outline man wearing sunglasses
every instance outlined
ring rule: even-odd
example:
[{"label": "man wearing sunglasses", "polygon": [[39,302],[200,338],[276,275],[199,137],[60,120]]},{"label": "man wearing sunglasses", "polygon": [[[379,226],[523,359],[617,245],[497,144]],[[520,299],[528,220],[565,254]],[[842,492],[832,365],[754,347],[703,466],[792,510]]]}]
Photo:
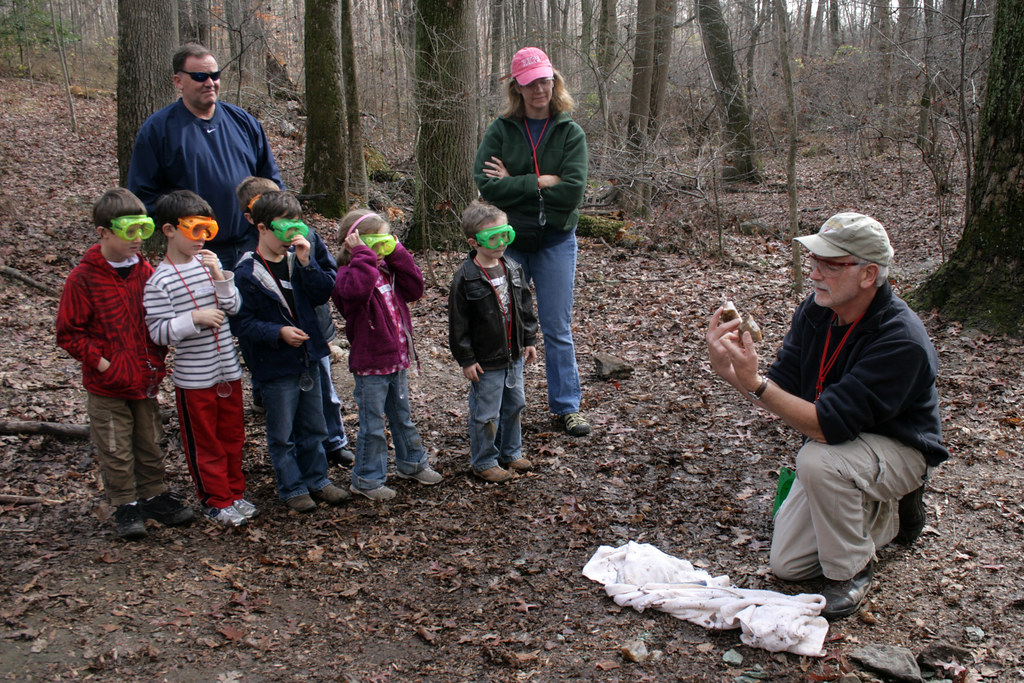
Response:
[{"label": "man wearing sunglasses", "polygon": [[923,487],[930,471],[950,456],[942,444],[936,385],[937,354],[919,317],[891,291],[887,275],[893,252],[884,228],[872,218],[858,213],[839,213],[824,223],[817,234],[796,238],[809,251],[807,265],[813,293],[797,308],[776,359],[763,376],[759,371],[759,353],[748,332],[739,333],[740,320],[721,322],[721,308],[712,315],[707,338],[712,368],[751,402],[773,413],[805,436],[796,458],[797,477],[775,517],[770,560],[773,573],[782,580],[802,581],[825,576],[823,617],[841,618],[858,611],[872,583],[876,549],[892,541],[913,543],[925,527]]},{"label": "man wearing sunglasses", "polygon": [[181,98],[150,116],[138,132],[126,184],[153,212],[158,197],[177,189],[190,189],[211,204],[220,229],[216,237],[207,243],[207,248],[215,252],[226,269],[232,269],[242,254],[255,248],[255,236],[236,204],[235,187],[248,176],[267,177],[283,188],[279,172],[263,128],[255,118],[239,107],[218,101],[221,72],[214,54],[201,45],[190,43],[181,47],[172,58],[173,82]]}]

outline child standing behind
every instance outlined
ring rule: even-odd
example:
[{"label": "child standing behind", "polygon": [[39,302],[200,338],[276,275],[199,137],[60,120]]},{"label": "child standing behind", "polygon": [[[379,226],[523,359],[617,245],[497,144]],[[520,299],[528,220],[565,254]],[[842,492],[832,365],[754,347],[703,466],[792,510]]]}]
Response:
[{"label": "child standing behind", "polygon": [[339,268],[332,298],[346,321],[346,334],[350,343],[349,366],[355,380],[354,398],[357,404],[360,424],[350,490],[377,502],[395,497],[395,491],[385,485],[387,478],[388,446],[385,431],[385,414],[390,427],[396,455],[396,467],[399,478],[412,479],[427,485],[439,484],[443,477],[431,468],[420,437],[411,419],[406,372],[415,356],[408,303],[420,299],[424,290],[422,275],[409,253],[390,233],[390,225],[376,213],[363,209],[349,212],[342,220],[337,237],[344,242],[338,258]]},{"label": "child standing behind", "polygon": [[531,462],[522,456],[521,415],[525,407],[523,365],[536,359],[535,345],[538,327],[530,292],[521,265],[504,254],[515,235],[505,213],[493,206],[478,200],[471,203],[462,214],[462,228],[472,250],[454,277],[449,293],[449,346],[465,377],[471,382],[468,399],[471,464],[474,475],[488,482],[503,483],[532,468]]},{"label": "child standing behind", "polygon": [[81,363],[92,439],[96,446],[98,463],[108,500],[116,508],[113,516],[118,536],[133,540],[146,535],[145,517],[172,526],[191,520],[194,512],[169,491],[164,481],[164,455],[158,443],[163,431],[156,396],[165,371],[164,360],[166,349],[152,342],[147,334],[142,301],[145,284],[154,268],[138,255],[143,239],[153,235],[154,222],[146,216],[143,203],[126,189],[118,188],[107,191],[94,205],[93,218],[99,234],[99,243],[91,246],[65,283],[56,318],[57,343]]},{"label": "child standing behind", "polygon": [[[343,421],[341,401],[334,386],[331,367],[331,352],[320,360],[320,382],[327,436],[323,446],[329,464],[351,466],[354,461],[354,455],[350,448]],[[248,176],[236,187],[236,196],[240,209],[248,222],[253,223],[250,208],[254,201],[264,193],[278,191],[277,183],[267,178]],[[336,276],[337,263],[324,242],[311,228],[306,236],[311,245],[313,257],[325,272],[329,273],[332,279]],[[315,308],[322,335],[328,344],[336,338],[336,329],[333,321],[330,300]],[[258,394],[259,388],[254,384],[254,394]]]},{"label": "child standing behind", "polygon": [[219,230],[208,203],[190,190],[177,190],[161,197],[155,205],[155,218],[167,240],[166,256],[146,285],[144,301],[147,325],[151,336],[157,343],[175,347],[173,377],[183,450],[205,515],[219,526],[239,527],[258,514],[255,505],[244,499],[245,483],[242,467],[242,453],[245,438],[240,367],[227,316],[238,312],[240,300],[231,271],[223,271],[217,255],[204,248],[205,241],[213,238]]},{"label": "child standing behind", "polygon": [[313,309],[330,298],[333,281],[312,257],[307,226],[300,220],[301,208],[295,197],[284,191],[265,193],[252,204],[251,213],[259,239],[257,249],[242,256],[235,268],[235,281],[242,298],[242,306],[233,323],[237,323],[236,333],[260,387],[266,411],[265,424],[268,451],[276,473],[278,495],[291,510],[310,513],[317,508],[314,498],[335,506],[349,499],[349,493],[331,484],[323,445],[326,435],[320,388],[319,361],[328,351]]}]

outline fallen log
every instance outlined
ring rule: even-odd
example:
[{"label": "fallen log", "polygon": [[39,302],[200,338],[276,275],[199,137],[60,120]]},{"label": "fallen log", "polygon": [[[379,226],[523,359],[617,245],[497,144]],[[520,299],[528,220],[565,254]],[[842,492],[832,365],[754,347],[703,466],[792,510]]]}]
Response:
[{"label": "fallen log", "polygon": [[0,504],[28,505],[39,504],[59,504],[63,502],[59,500],[47,499],[40,496],[28,496],[13,494],[0,494]]},{"label": "fallen log", "polygon": [[51,296],[60,298],[60,291],[50,286],[40,282],[34,279],[17,269],[7,266],[0,266],[0,273],[21,281]]},{"label": "fallen log", "polygon": [[35,421],[0,421],[0,434],[10,435],[25,434],[42,434],[70,438],[89,438],[90,433],[88,425]]}]

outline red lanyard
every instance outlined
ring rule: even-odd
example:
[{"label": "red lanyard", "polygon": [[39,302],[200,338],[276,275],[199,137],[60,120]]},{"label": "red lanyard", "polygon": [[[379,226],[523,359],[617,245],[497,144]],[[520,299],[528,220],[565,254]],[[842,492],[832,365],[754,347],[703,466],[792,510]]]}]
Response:
[{"label": "red lanyard", "polygon": [[[178,276],[190,297],[197,310],[201,309],[190,288],[188,287],[187,283],[174,263],[168,259],[168,261]],[[213,334],[217,351],[220,352],[219,339],[219,327],[211,327]],[[201,265],[201,267],[207,276],[212,286],[215,288],[213,279],[208,269]]]},{"label": "red lanyard", "polygon": [[835,364],[840,353],[851,333],[863,317],[864,312],[852,323],[841,340],[833,353],[829,357],[828,352],[830,343],[832,327],[837,317],[834,313],[829,323],[829,326],[819,367],[818,379],[817,380],[815,402],[823,391],[825,379]]},{"label": "red lanyard", "polygon": [[532,155],[534,162],[535,169],[538,180],[538,189],[540,185],[540,174],[536,150],[542,140],[544,133],[550,121],[550,117],[547,117],[537,141],[534,143],[529,123],[524,120],[524,124],[530,142]]},{"label": "red lanyard", "polygon": [[[498,290],[494,285],[487,271],[474,255],[474,261],[480,268],[495,294],[505,324],[509,346],[511,349],[512,331],[512,323],[510,306],[506,307],[502,298]],[[498,261],[502,267],[505,275],[506,289],[511,303],[511,295],[510,284],[506,267],[503,261]]]}]

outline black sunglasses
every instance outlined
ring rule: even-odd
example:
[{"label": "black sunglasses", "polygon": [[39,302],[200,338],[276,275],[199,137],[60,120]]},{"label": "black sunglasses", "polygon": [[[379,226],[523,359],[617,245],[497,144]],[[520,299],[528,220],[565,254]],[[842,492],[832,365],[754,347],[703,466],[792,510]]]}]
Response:
[{"label": "black sunglasses", "polygon": [[202,83],[211,78],[215,81],[219,80],[222,72],[221,70],[213,72],[193,72],[181,70],[180,73],[185,73],[193,80],[196,82]]}]

